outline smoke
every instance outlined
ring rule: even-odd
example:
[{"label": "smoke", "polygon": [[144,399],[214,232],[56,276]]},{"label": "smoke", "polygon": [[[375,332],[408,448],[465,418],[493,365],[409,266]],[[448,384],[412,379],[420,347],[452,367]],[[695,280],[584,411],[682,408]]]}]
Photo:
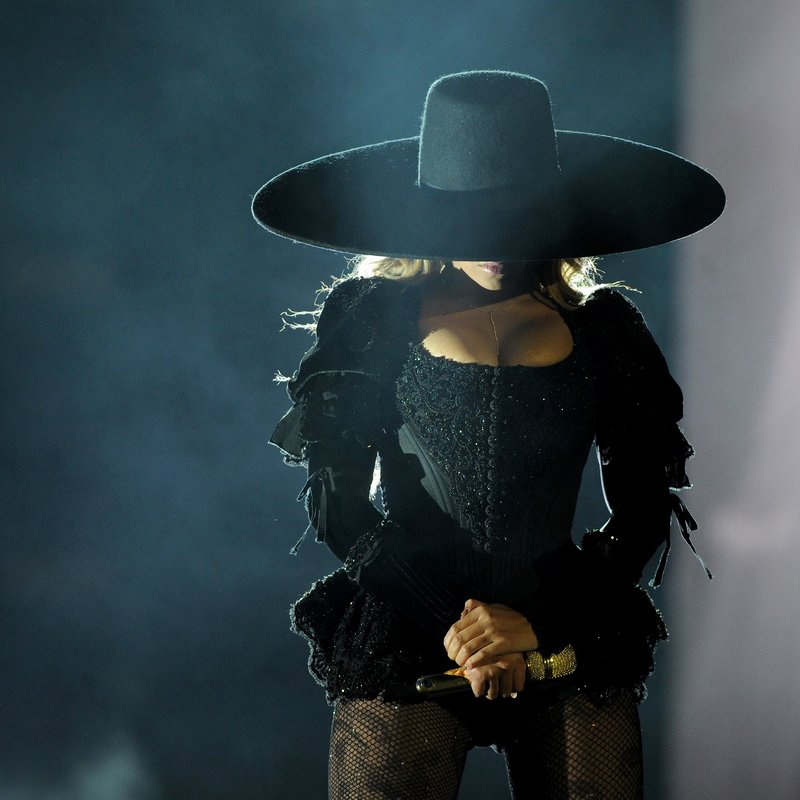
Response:
[{"label": "smoke", "polygon": [[129,738],[121,734],[117,734],[93,755],[75,763],[64,777],[45,785],[33,783],[6,784],[0,783],[0,796],[7,800],[158,800],[163,796],[155,777],[148,768],[142,755],[135,747]]}]

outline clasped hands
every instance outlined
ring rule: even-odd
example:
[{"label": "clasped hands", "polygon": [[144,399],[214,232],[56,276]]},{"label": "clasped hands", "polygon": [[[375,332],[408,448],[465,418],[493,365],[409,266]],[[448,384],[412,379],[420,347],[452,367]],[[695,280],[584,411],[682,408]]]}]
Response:
[{"label": "clasped hands", "polygon": [[469,680],[474,695],[492,700],[500,696],[510,697],[524,688],[526,676],[525,652],[538,649],[538,640],[528,620],[521,614],[502,604],[488,604],[470,598],[466,603],[459,620],[451,626],[444,638],[444,645],[449,657],[457,663],[461,669],[460,673]]}]

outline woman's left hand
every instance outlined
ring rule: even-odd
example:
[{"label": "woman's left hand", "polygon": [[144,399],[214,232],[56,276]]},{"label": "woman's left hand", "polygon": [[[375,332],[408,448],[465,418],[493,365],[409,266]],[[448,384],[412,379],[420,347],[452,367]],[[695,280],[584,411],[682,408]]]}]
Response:
[{"label": "woman's left hand", "polygon": [[460,666],[468,668],[476,667],[504,654],[524,652],[537,649],[538,641],[531,625],[523,615],[502,604],[487,604],[470,598],[466,603],[460,619],[450,627],[444,639],[444,643],[448,656]]},{"label": "woman's left hand", "polygon": [[492,659],[480,666],[463,671],[463,675],[469,680],[472,691],[475,697],[485,697],[489,700],[514,697],[525,688],[526,676],[526,662],[523,653],[512,653]]}]

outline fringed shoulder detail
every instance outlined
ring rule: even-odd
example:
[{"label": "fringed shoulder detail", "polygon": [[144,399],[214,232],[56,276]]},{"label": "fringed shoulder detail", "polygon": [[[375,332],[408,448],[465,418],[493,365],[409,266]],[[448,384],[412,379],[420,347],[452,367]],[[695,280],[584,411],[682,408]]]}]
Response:
[{"label": "fringed shoulder detail", "polygon": [[285,384],[292,406],[278,423],[270,439],[282,452],[287,463],[300,465],[306,462],[306,448],[310,442],[353,437],[363,444],[371,444],[382,426],[386,404],[382,402],[384,391],[402,354],[408,325],[408,296],[395,282],[384,279],[355,277],[336,282],[324,302],[316,327],[314,344],[303,357],[297,370]]}]

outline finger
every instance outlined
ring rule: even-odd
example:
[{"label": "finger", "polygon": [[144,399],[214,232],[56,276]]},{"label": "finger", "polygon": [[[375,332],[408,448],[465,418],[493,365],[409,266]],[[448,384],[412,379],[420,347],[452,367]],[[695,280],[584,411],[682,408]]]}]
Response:
[{"label": "finger", "polygon": [[502,669],[499,676],[499,690],[502,697],[507,698],[511,695],[514,690],[514,672],[506,662],[498,662],[498,664]]},{"label": "finger", "polygon": [[471,622],[462,618],[451,626],[448,630],[444,638],[443,643],[445,648],[449,654],[454,641],[458,640],[459,646],[468,640],[469,637],[465,638],[463,637],[464,631],[470,626]]},{"label": "finger", "polygon": [[460,618],[453,626],[457,630],[462,630],[480,622],[486,615],[486,611],[485,606],[482,604],[470,610],[464,609]]},{"label": "finger", "polygon": [[[453,640],[469,628],[479,622],[478,621],[479,610],[467,613],[462,612],[461,618],[450,627],[445,635],[443,642],[445,648],[449,653]],[[470,637],[461,640],[463,644]]]},{"label": "finger", "polygon": [[465,607],[461,612],[459,619],[454,622],[450,629],[452,632],[457,632],[477,622],[482,612],[483,606],[482,605],[470,610]]},{"label": "finger", "polygon": [[[474,658],[477,653],[481,653],[492,645],[492,640],[483,635],[471,640],[455,650],[455,645],[451,648],[455,651],[455,655],[450,656],[455,662],[465,668],[469,659]],[[487,662],[485,658],[473,662],[470,666],[475,667],[481,666],[480,661]]]},{"label": "finger", "polygon": [[450,638],[445,647],[449,658],[463,665],[469,657],[491,643],[492,634],[486,631],[479,625],[472,625],[455,632]]},{"label": "finger", "polygon": [[448,631],[443,641],[444,647],[448,656],[451,660],[455,660],[455,656],[462,645],[461,632],[454,624]]},{"label": "finger", "polygon": [[487,700],[494,700],[499,696],[500,692],[499,677],[493,677],[488,680],[488,689],[486,693]]},{"label": "finger", "polygon": [[480,666],[491,659],[496,650],[495,644],[489,634],[481,634],[460,647],[453,658],[458,663],[463,666],[466,666],[468,661],[471,662],[470,667]]},{"label": "finger", "polygon": [[[464,660],[463,665],[468,668],[472,668],[484,666],[501,656],[505,655],[512,651],[504,638],[493,638],[486,636],[480,640],[481,647],[473,647],[471,642],[469,647],[474,651]],[[479,640],[474,640],[476,644]]]},{"label": "finger", "polygon": [[443,639],[443,645],[449,656],[450,643],[457,632],[455,625],[451,625]]},{"label": "finger", "polygon": [[465,603],[464,610],[469,613],[476,609],[484,606],[485,604],[478,600],[474,598],[469,598]]},{"label": "finger", "polygon": [[470,682],[471,687],[473,694],[476,698],[482,697],[485,692],[485,678],[481,670],[473,670],[464,673]]}]

